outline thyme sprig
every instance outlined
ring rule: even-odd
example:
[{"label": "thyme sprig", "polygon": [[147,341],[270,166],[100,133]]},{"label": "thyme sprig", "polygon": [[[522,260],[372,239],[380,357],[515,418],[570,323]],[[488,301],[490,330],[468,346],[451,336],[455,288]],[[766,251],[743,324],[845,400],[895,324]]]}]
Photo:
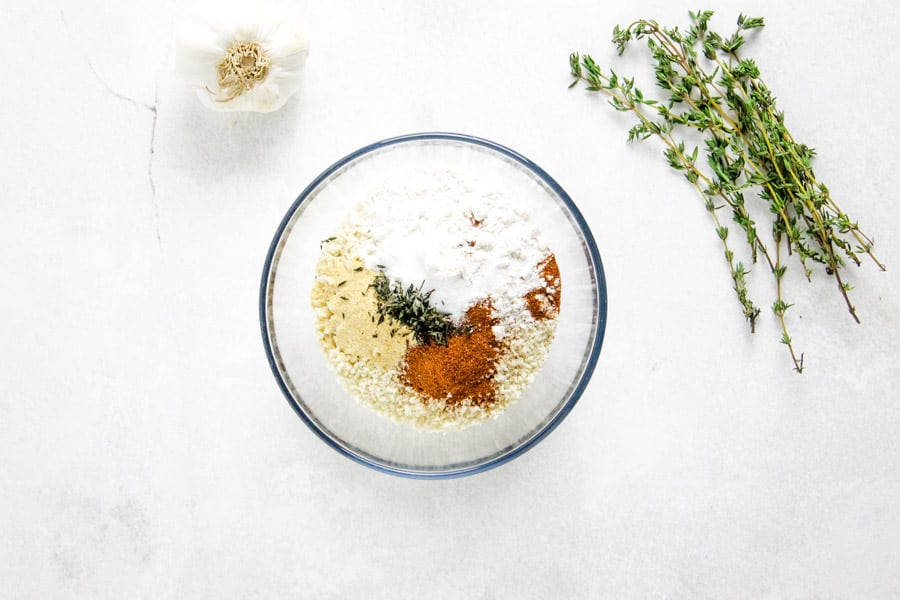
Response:
[{"label": "thyme sprig", "polygon": [[449,337],[458,329],[449,313],[436,309],[429,301],[434,290],[424,291],[424,282],[418,287],[411,284],[405,287],[400,281],[391,282],[384,272],[379,272],[375,277],[372,284],[377,299],[378,325],[388,319],[392,319],[410,328],[416,341],[421,345],[432,341],[440,345],[447,345]]},{"label": "thyme sprig", "polygon": [[[667,163],[682,174],[699,192],[721,241],[737,298],[753,332],[760,310],[747,293],[747,267],[737,259],[729,243],[729,229],[718,214],[724,209],[730,213],[732,221],[742,230],[755,264],[761,255],[775,279],[775,300],[771,306],[781,329],[781,342],[787,346],[796,372],[803,372],[803,356],[795,351],[784,314],[794,305],[787,303],[782,290],[787,267],[783,260],[782,246],[797,259],[807,280],[811,280],[814,264],[822,265],[827,275],[833,276],[853,319],[860,321],[849,294],[852,287],[840,274],[849,262],[861,266],[861,255],[868,255],[882,271],[886,267],[872,254],[873,242],[837,205],[826,186],[818,181],[811,166],[816,151],[793,138],[755,61],[740,55],[748,31],[764,27],[764,19],[739,15],[735,32],[727,37],[708,29],[714,11],[690,12],[691,24],[687,31],[661,26],[654,20],[638,19],[624,28],[614,27],[612,40],[621,56],[631,41],[644,40],[651,55],[657,86],[668,93],[664,99],[649,98],[636,86],[634,78],[620,77],[615,71],[602,69],[590,55],[571,54],[572,87],[582,83],[588,91],[606,93],[614,110],[632,113],[638,121],[628,132],[629,142],[655,137],[663,141]],[[746,195],[752,192],[762,200],[770,213],[774,254],[759,235],[757,224],[747,208]],[[703,140],[692,149],[679,134],[685,130]]]}]

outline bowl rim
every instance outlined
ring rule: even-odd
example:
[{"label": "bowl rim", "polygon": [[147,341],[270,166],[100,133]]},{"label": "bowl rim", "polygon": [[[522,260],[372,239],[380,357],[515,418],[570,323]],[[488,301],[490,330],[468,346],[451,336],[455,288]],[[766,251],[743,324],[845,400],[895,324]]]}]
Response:
[{"label": "bowl rim", "polygon": [[[321,172],[297,197],[286,212],[270,244],[263,267],[259,297],[259,318],[264,349],[271,369],[278,385],[289,404],[302,421],[324,442],[339,453],[359,464],[380,472],[402,477],[418,479],[450,479],[481,473],[505,464],[527,452],[550,434],[566,417],[581,397],[595,370],[605,334],[608,307],[605,274],[596,241],[585,219],[566,191],[542,168],[521,154],[490,140],[466,134],[446,132],[419,132],[383,139],[362,147],[346,155]],[[560,198],[581,231],[592,262],[598,294],[597,318],[594,339],[582,374],[566,403],[543,428],[521,445],[488,461],[450,470],[426,470],[406,469],[379,463],[350,451],[320,429],[295,400],[278,366],[271,340],[268,313],[268,293],[275,256],[285,231],[299,207],[323,181],[358,158],[385,147],[417,141],[449,141],[467,143],[492,150],[520,164],[539,178]]]}]

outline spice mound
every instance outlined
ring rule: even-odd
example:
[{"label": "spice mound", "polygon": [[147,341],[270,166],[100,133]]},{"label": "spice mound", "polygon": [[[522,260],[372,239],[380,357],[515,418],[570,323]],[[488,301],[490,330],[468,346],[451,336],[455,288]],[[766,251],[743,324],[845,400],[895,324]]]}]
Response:
[{"label": "spice mound", "polygon": [[435,166],[403,170],[391,175],[353,208],[333,236],[322,241],[311,298],[322,348],[331,366],[357,401],[396,421],[431,430],[459,429],[497,417],[522,395],[543,364],[554,337],[561,304],[561,277],[555,254],[546,245],[530,214],[511,202],[503,193],[467,173]]}]

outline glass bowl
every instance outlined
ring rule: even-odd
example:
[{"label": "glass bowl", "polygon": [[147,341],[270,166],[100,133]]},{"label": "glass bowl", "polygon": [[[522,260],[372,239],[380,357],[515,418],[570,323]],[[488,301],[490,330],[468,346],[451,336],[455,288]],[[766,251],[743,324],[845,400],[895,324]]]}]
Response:
[{"label": "glass bowl", "polygon": [[[297,198],[278,227],[266,258],[261,282],[259,314],[265,351],[279,387],[298,416],[328,445],[352,460],[385,473],[417,478],[447,478],[473,474],[505,463],[536,445],[567,416],[585,389],[597,361],[605,329],[607,310],[605,278],[598,249],[584,218],[566,192],[540,167],[512,150],[481,138],[449,133],[419,133],[378,141],[346,156],[320,174]],[[433,432],[392,421],[354,399],[330,367],[321,348],[310,298],[321,243],[335,232],[353,206],[395,169],[436,164],[474,173],[504,190],[505,195],[530,211],[558,262],[563,290],[555,337],[544,363],[525,392],[498,417],[458,431]]]}]

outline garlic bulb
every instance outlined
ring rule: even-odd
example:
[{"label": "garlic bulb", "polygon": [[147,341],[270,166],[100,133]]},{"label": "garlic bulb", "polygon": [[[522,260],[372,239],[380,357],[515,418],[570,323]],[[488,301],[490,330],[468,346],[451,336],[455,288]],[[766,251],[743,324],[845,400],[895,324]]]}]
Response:
[{"label": "garlic bulb", "polygon": [[228,6],[221,4],[196,5],[189,18],[178,28],[176,35],[176,60],[179,71],[196,93],[203,104],[215,110],[269,112],[277,110],[300,88],[304,66],[309,50],[309,41],[295,23],[270,7],[247,3]]}]

